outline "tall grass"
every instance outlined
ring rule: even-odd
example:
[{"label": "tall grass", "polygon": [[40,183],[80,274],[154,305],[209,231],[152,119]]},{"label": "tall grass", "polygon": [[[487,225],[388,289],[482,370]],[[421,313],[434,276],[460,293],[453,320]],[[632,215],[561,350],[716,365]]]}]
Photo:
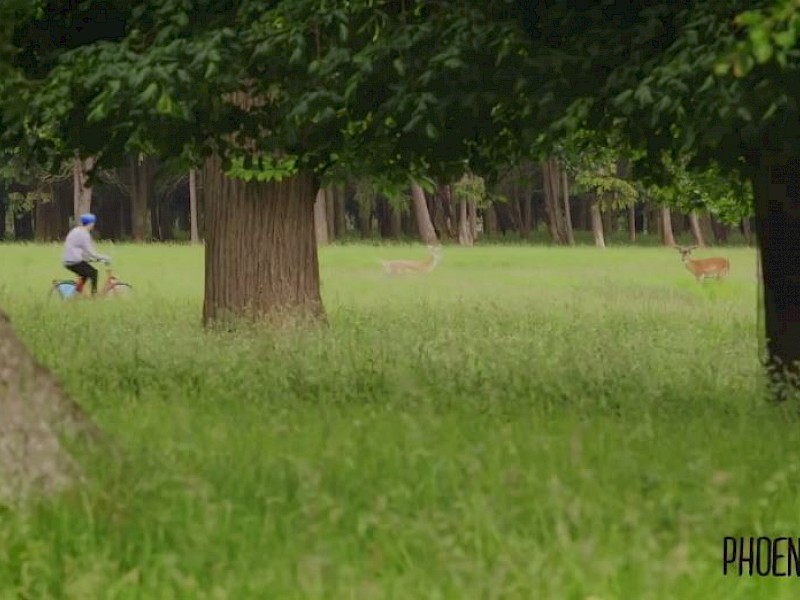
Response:
[{"label": "tall grass", "polygon": [[332,247],[321,251],[323,293],[331,326],[301,333],[265,331],[207,332],[200,325],[203,275],[202,250],[185,246],[108,246],[120,276],[136,285],[133,301],[47,302],[47,283],[59,274],[57,246],[0,246],[0,303],[35,356],[57,373],[66,388],[120,444],[125,460],[94,465],[90,486],[43,506],[0,514],[0,598],[757,598],[795,598],[796,582],[721,577],[723,535],[800,535],[796,420],[764,403],[756,358],[754,255],[749,249],[720,249],[733,262],[730,281],[697,285],[681,264],[676,252],[664,249],[446,248],[440,268],[428,276],[386,279],[378,259],[424,257],[421,247]]}]

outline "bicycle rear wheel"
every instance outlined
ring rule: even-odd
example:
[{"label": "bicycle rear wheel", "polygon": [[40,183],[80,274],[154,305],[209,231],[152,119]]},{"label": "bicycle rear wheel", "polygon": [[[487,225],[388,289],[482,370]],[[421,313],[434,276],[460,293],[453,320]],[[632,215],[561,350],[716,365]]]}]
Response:
[{"label": "bicycle rear wheel", "polygon": [[56,281],[51,285],[50,290],[49,297],[57,297],[62,300],[67,300],[78,294],[76,281],[63,280],[61,281]]},{"label": "bicycle rear wheel", "polygon": [[125,297],[130,296],[133,292],[133,288],[130,284],[123,282],[117,282],[111,287],[110,287],[106,293],[107,296],[112,297]]}]

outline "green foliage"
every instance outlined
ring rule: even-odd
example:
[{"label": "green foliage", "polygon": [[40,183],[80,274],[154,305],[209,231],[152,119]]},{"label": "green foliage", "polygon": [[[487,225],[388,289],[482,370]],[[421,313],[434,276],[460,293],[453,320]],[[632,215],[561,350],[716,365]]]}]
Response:
[{"label": "green foliage", "polygon": [[[509,121],[503,110],[509,72],[522,60],[515,50],[523,41],[504,0],[436,3],[361,0],[329,3],[318,0],[283,0],[266,5],[251,0],[186,2],[182,0],[111,2],[112,10],[98,2],[73,3],[61,10],[60,0],[46,0],[44,13],[10,11],[5,68],[11,70],[15,94],[3,93],[11,87],[0,81],[0,146],[20,148],[26,158],[42,164],[57,163],[74,152],[98,157],[100,168],[118,164],[127,154],[140,152],[195,161],[215,150],[231,161],[245,155],[295,157],[295,167],[324,173],[344,164],[352,175],[380,176],[398,183],[426,175],[463,172],[463,161],[483,162],[495,139],[505,143]],[[282,171],[257,174],[236,166],[232,169],[245,178],[276,177]],[[61,32],[70,43],[55,46],[42,30],[56,38]],[[75,22],[86,24],[76,33]]]},{"label": "green foliage", "polygon": [[689,158],[677,163],[665,155],[664,162],[670,177],[668,182],[662,185],[652,184],[646,188],[646,193],[657,202],[674,206],[685,212],[693,210],[705,210],[716,216],[720,221],[731,224],[736,224],[743,218],[752,216],[754,209],[751,185],[747,184],[735,173],[723,173],[715,164],[699,171],[688,169]]},{"label": "green foliage", "polygon": [[283,178],[291,176],[297,173],[297,159],[294,157],[263,157],[258,159],[255,165],[253,160],[249,156],[244,158],[234,159],[230,167],[226,172],[229,177],[241,179],[245,181],[253,181],[264,182],[275,181],[280,182]]},{"label": "green foliage", "polygon": [[462,202],[473,203],[479,208],[487,205],[490,200],[487,191],[486,185],[484,179],[472,173],[466,173],[456,182],[452,186],[453,199],[457,202]]},{"label": "green foliage", "polygon": [[783,69],[788,69],[792,63],[796,64],[798,56],[798,37],[800,37],[800,0],[777,0],[764,9],[748,10],[738,15],[734,20],[735,25],[744,30],[745,39],[737,40],[732,51],[715,65],[715,73],[722,76],[731,73],[736,77],[745,77],[758,65],[765,65],[773,60]]}]

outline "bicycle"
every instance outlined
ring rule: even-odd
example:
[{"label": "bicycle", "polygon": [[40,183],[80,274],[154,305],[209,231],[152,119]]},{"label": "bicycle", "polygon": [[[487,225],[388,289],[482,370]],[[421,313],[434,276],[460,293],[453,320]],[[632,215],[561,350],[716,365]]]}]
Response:
[{"label": "bicycle", "polygon": [[[53,280],[50,289],[49,297],[52,297],[55,293],[63,300],[68,300],[74,297],[83,297],[83,291],[88,279],[79,276],[76,280]],[[104,297],[110,297],[125,296],[131,293],[133,289],[132,285],[117,278],[109,267],[106,271],[106,279],[98,295]],[[110,261],[105,263],[110,266]]]}]

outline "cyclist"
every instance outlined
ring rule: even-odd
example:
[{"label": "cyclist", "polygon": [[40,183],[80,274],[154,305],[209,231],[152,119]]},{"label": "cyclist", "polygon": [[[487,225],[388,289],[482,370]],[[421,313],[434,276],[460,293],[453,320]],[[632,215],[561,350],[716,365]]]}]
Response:
[{"label": "cyclist", "polygon": [[98,271],[90,265],[88,261],[95,260],[109,264],[110,258],[95,251],[90,234],[96,223],[96,217],[89,212],[80,216],[80,224],[72,229],[66,237],[62,259],[64,266],[69,270],[79,276],[78,290],[80,294],[87,278],[91,281],[91,292],[93,296],[97,293],[98,281]]}]

